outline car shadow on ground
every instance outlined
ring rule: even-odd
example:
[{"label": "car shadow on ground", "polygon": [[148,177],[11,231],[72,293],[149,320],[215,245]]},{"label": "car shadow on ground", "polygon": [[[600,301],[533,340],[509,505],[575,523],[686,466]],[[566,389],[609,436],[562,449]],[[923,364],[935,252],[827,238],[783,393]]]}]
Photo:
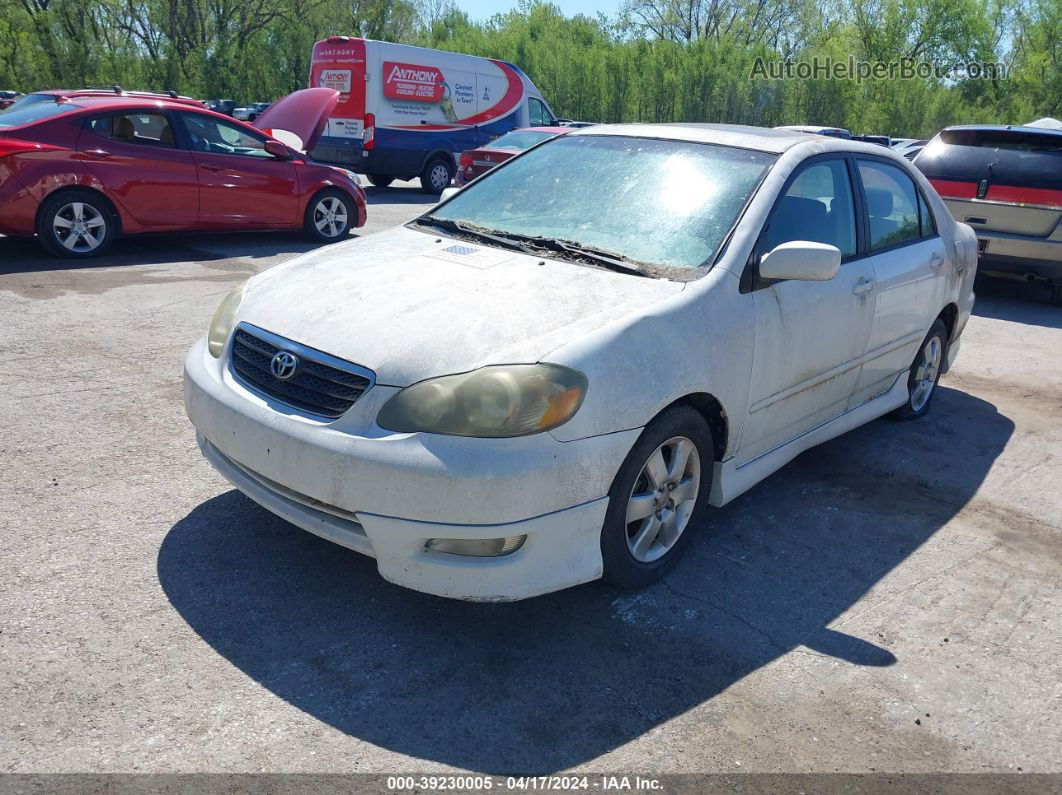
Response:
[{"label": "car shadow on ground", "polygon": [[437,599],[381,581],[372,561],[293,528],[232,490],[210,499],[172,527],[158,553],[158,577],[174,608],[222,657],[293,706],[358,739],[417,758],[492,773],[546,773],[584,763],[709,700],[753,671],[802,646],[855,665],[890,666],[896,659],[883,638],[855,638],[827,627],[916,550],[971,499],[1014,430],[1013,423],[984,400],[942,386],[929,416],[915,423],[878,421],[806,453],[757,488],[712,514],[683,560],[663,582],[639,592],[623,592],[595,583],[515,604],[475,604]]},{"label": "car shadow on ground", "polygon": [[257,259],[285,253],[300,254],[319,248],[322,244],[308,239],[300,232],[253,232],[133,236],[116,240],[111,249],[102,256],[83,259],[71,259],[55,257],[44,251],[34,238],[0,237],[0,276],[24,273],[40,273],[110,267],[160,265],[181,262],[197,262],[206,263],[232,259]]},{"label": "car shadow on ground", "polygon": [[973,313],[979,316],[1050,328],[1062,328],[1062,307],[1050,303],[1050,289],[1044,282],[1029,282],[985,276],[978,276],[975,287],[976,297]]}]

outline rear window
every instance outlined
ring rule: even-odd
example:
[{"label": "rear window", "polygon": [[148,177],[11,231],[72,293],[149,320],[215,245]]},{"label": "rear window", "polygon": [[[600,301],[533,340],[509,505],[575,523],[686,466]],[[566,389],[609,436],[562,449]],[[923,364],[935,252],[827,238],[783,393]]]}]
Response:
[{"label": "rear window", "polygon": [[915,165],[930,179],[975,182],[987,180],[988,184],[994,184],[1062,190],[1062,135],[1032,130],[1005,129],[995,130],[971,129],[953,129],[943,131],[924,148],[914,160]]},{"label": "rear window", "polygon": [[957,130],[943,130],[940,135],[941,142],[949,145],[1036,152],[1062,152],[1062,134],[1056,134],[1018,130]]},{"label": "rear window", "polygon": [[21,105],[22,100],[4,111],[0,112],[0,129],[6,129],[25,125],[63,114],[82,109],[82,106],[69,102],[57,103],[49,96],[47,101],[38,101]]}]

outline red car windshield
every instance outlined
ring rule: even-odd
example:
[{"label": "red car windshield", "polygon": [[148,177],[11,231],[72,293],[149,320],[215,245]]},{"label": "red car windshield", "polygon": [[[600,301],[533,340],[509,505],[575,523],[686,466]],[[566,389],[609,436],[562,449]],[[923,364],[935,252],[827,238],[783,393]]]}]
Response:
[{"label": "red car windshield", "polygon": [[83,106],[68,102],[58,103],[54,101],[48,102],[36,102],[25,105],[16,104],[3,111],[0,111],[0,129],[4,129],[26,125],[48,118],[81,109]]},{"label": "red car windshield", "polygon": [[516,130],[503,135],[486,145],[491,148],[508,148],[524,150],[557,134],[550,132],[540,132],[528,130]]}]

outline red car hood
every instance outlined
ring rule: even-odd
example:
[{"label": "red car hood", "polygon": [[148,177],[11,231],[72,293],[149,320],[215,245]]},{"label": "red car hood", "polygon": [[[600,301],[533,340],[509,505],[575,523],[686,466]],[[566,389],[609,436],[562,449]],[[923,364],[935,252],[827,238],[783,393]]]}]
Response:
[{"label": "red car hood", "polygon": [[[328,119],[338,102],[340,92],[323,86],[296,91],[273,104],[253,122],[253,126],[271,135],[276,135],[275,131],[283,131],[297,136],[302,145],[294,147],[306,151],[311,150],[324,130]],[[294,145],[294,141],[284,140],[288,145]]]}]

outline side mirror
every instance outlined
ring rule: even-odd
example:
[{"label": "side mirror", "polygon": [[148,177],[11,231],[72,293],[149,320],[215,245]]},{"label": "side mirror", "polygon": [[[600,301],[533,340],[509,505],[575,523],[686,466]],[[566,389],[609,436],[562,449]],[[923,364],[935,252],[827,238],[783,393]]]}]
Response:
[{"label": "side mirror", "polygon": [[279,141],[270,139],[266,141],[264,147],[266,152],[277,159],[286,160],[290,159],[290,149]]},{"label": "side mirror", "polygon": [[810,241],[790,241],[780,245],[761,257],[759,265],[760,278],[768,279],[813,281],[826,281],[835,277],[839,268],[841,257],[840,251],[836,246]]},{"label": "side mirror", "polygon": [[441,194],[439,200],[440,203],[447,200],[451,198],[458,193],[462,189],[459,187],[451,186],[444,189]]}]

